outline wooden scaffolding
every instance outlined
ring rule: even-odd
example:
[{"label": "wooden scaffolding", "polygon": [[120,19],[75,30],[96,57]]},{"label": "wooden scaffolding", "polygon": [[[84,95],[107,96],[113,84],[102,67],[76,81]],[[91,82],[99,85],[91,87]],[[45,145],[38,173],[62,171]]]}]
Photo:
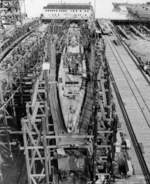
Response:
[{"label": "wooden scaffolding", "polygon": [[[27,171],[28,177],[28,183],[31,184],[35,184],[39,183],[43,181],[44,183],[49,184],[53,183],[54,179],[53,177],[52,179],[53,173],[53,166],[51,162],[54,158],[54,153],[55,141],[54,136],[52,138],[47,139],[46,135],[54,135],[54,129],[51,119],[50,109],[48,103],[47,94],[48,80],[49,70],[48,70],[43,69],[41,73],[36,82],[34,86],[34,91],[31,102],[27,103],[26,108],[27,113],[27,117],[23,118],[22,121],[22,128],[24,141],[24,145],[26,160]],[[48,62],[47,65],[48,67]]]}]

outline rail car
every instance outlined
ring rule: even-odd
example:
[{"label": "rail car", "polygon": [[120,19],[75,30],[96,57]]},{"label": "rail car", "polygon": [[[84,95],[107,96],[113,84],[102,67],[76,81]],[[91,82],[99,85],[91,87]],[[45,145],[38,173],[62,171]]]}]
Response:
[{"label": "rail car", "polygon": [[145,62],[146,63],[142,62],[140,63],[140,67],[144,70],[146,74],[150,75],[150,61],[149,61]]},{"label": "rail car", "polygon": [[102,33],[105,35],[112,35],[112,31],[110,27],[106,24],[101,24]]},{"label": "rail car", "polygon": [[117,40],[119,39],[113,39],[112,42],[117,46],[121,45],[119,44],[121,43]]}]

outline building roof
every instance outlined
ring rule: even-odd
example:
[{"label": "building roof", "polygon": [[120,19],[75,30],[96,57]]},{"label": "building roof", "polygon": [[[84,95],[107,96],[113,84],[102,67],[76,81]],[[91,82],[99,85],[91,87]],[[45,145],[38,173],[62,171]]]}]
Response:
[{"label": "building roof", "polygon": [[68,4],[64,3],[66,4],[48,4],[48,5],[43,8],[45,9],[90,9],[91,7],[91,5],[89,4]]}]

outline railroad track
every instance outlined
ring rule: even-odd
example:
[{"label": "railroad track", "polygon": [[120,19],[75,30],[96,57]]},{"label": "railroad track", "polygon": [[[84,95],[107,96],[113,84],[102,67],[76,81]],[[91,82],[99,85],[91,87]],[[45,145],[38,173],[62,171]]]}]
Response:
[{"label": "railroad track", "polygon": [[123,46],[130,56],[134,62],[137,67],[140,71],[145,79],[150,86],[150,75],[149,77],[141,67],[139,63],[140,63],[139,59],[138,58],[128,46],[125,41],[123,41],[120,35],[117,30],[113,31],[114,35],[115,34],[119,41]]},{"label": "railroad track", "polygon": [[140,71],[145,79],[150,86],[150,76],[145,73],[145,72],[141,67],[139,63],[140,63],[140,62],[138,58],[128,46],[126,43],[121,41],[122,44],[133,60],[137,67]]},{"label": "railroad track", "polygon": [[112,83],[114,89],[117,97],[118,102],[122,112],[124,119],[126,123],[126,125],[128,129],[128,131],[130,135],[134,148],[137,155],[137,157],[139,161],[141,168],[145,178],[146,183],[149,184],[150,182],[150,175],[149,170],[146,163],[142,153],[141,148],[139,144],[133,129],[129,118],[125,108],[120,94],[116,84],[112,73],[110,69],[110,76]]},{"label": "railroad track", "polygon": [[[150,118],[150,110],[147,104],[142,95],[140,90],[132,76],[129,71],[121,56],[116,47],[118,46],[113,47],[111,42],[110,41],[106,36],[105,38],[113,54],[117,64],[122,72],[123,75],[133,95],[142,114],[145,121],[145,122],[142,123],[147,123],[147,124],[150,128],[150,120],[147,118]],[[132,142],[134,146],[135,152],[136,150],[137,157],[141,166],[143,173],[144,174],[146,183],[149,184],[150,182],[150,173],[146,162],[136,136],[129,118],[125,108],[124,103],[122,99],[116,84],[112,73],[111,70],[110,71],[110,75],[112,82],[118,101],[119,104],[122,111],[123,116],[125,120]],[[110,67],[108,68],[110,69]]]},{"label": "railroad track", "polygon": [[146,99],[144,99],[143,94],[140,89],[138,84],[136,84],[136,80],[134,79],[130,73],[130,72],[127,67],[119,53],[116,47],[113,47],[108,39],[107,39],[111,49],[115,56],[117,62],[127,82],[130,87],[131,91],[135,98],[140,110],[141,110],[142,113],[144,118],[147,123],[150,129],[150,108],[146,101]]}]

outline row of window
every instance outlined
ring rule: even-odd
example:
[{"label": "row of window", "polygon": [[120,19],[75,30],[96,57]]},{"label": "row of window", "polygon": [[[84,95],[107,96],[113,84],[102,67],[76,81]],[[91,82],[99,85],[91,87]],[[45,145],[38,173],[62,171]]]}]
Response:
[{"label": "row of window", "polygon": [[[58,13],[59,14],[54,13],[49,15],[52,15],[50,16],[57,17],[62,16],[62,15]],[[86,14],[74,14],[79,17],[84,17],[82,16],[86,17],[89,15]]]},{"label": "row of window", "polygon": [[57,11],[62,12],[67,12],[67,10],[65,9],[59,9],[61,10],[55,9],[47,9],[44,11],[49,12],[59,12]]},{"label": "row of window", "polygon": [[49,12],[67,12],[68,10],[74,12],[84,12],[82,11],[86,12],[89,12],[89,10],[87,9],[82,10],[84,9],[80,10],[82,9],[47,9],[44,11]]}]

